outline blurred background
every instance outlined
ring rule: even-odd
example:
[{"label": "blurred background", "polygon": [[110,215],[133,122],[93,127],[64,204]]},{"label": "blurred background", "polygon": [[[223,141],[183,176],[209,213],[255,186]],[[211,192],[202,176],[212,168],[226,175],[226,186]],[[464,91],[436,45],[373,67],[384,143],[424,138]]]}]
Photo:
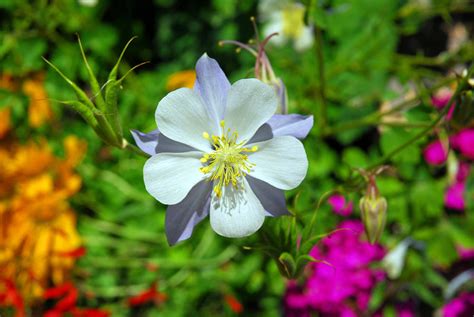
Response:
[{"label": "blurred background", "polygon": [[[358,203],[366,188],[349,183],[355,169],[369,166],[424,129],[439,115],[456,89],[456,80],[474,59],[474,2],[465,0],[311,0],[298,2],[281,0],[226,0],[190,1],[164,0],[124,1],[98,0],[0,0],[0,316],[434,316],[472,316],[474,309],[474,178],[471,166],[474,159],[474,132],[471,92],[456,102],[457,112],[387,162],[392,168],[377,178],[378,189],[388,203],[386,228],[379,242],[372,246],[364,236]],[[309,253],[319,262],[308,264],[297,280],[284,279],[274,259],[255,246],[267,237],[261,233],[245,239],[224,239],[212,231],[207,220],[197,226],[191,239],[170,248],[164,233],[165,209],[144,190],[142,170],[146,158],[104,144],[74,110],[59,101],[75,100],[74,90],[41,58],[47,58],[93,98],[77,41],[79,35],[90,65],[102,86],[128,39],[137,36],[126,52],[119,70],[121,74],[143,61],[150,61],[127,76],[121,87],[118,104],[126,139],[133,143],[129,129],[155,130],[154,113],[159,100],[173,89],[193,86],[195,61],[205,52],[219,62],[231,81],[254,76],[255,57],[231,45],[219,45],[220,40],[235,40],[245,43],[256,37],[250,18],[255,16],[260,40],[275,30],[281,34],[269,41],[265,49],[275,71],[287,88],[289,113],[314,114],[316,123],[304,144],[309,158],[308,176],[300,187],[286,194],[295,233],[306,225],[314,215],[319,198],[335,188],[340,188],[317,211],[316,230],[321,236]],[[263,231],[290,223],[290,218],[266,219]]]}]

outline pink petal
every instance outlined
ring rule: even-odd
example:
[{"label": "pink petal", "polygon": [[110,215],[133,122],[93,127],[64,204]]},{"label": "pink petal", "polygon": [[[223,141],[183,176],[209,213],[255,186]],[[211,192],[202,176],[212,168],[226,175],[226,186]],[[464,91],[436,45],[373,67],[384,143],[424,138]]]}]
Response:
[{"label": "pink petal", "polygon": [[428,145],[424,150],[423,154],[426,162],[431,165],[439,165],[445,163],[446,160],[448,155],[448,151],[445,148],[440,140],[436,140]]},{"label": "pink petal", "polygon": [[465,184],[460,182],[458,182],[448,187],[448,188],[445,194],[445,202],[444,202],[446,207],[457,210],[461,210],[461,211],[465,209],[465,203],[463,195],[465,190]]}]

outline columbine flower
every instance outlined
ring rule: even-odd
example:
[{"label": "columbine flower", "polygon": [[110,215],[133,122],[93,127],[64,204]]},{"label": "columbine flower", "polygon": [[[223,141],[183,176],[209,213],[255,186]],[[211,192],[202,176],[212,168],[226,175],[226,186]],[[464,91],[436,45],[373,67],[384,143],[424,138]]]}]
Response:
[{"label": "columbine flower", "polygon": [[273,115],[278,105],[278,98],[271,87],[255,79],[243,79],[231,85],[217,62],[204,54],[196,65],[197,78],[193,89],[182,88],[170,93],[160,101],[155,116],[159,129],[147,134],[133,130],[134,138],[141,149],[152,156],[146,163],[144,169],[144,180],[147,191],[161,203],[169,205],[166,216],[166,233],[170,244],[189,238],[195,225],[209,214],[212,228],[219,234],[226,237],[244,237],[256,232],[263,224],[265,216],[278,216],[288,214],[283,191],[297,187],[305,177],[308,163],[302,143],[295,138],[304,138],[312,125],[312,118],[296,115]]},{"label": "columbine flower", "polygon": [[305,6],[299,3],[285,0],[261,0],[259,6],[260,15],[265,22],[264,33],[267,36],[273,33],[279,33],[279,36],[274,37],[271,42],[272,43],[278,46],[284,45],[288,40],[292,40],[296,50],[301,51],[310,48],[313,43],[312,27],[306,26],[304,22]]}]

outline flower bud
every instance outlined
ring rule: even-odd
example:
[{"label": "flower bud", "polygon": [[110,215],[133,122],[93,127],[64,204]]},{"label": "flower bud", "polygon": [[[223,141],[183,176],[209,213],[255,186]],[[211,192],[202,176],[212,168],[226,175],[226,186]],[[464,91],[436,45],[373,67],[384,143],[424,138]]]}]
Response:
[{"label": "flower bud", "polygon": [[372,244],[376,243],[379,239],[384,229],[386,220],[387,202],[385,198],[380,196],[377,188],[375,183],[375,179],[372,177],[368,186],[366,194],[360,199],[359,205],[361,212],[361,217],[364,224],[366,234],[369,241]]}]

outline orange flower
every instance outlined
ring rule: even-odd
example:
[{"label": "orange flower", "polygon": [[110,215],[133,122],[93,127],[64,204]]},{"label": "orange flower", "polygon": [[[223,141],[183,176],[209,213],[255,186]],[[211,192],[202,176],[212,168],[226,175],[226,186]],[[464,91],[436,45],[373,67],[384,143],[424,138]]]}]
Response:
[{"label": "orange flower", "polygon": [[9,107],[5,107],[0,109],[0,139],[1,139],[10,131],[11,127],[11,112]]},{"label": "orange flower", "polygon": [[171,74],[168,78],[168,80],[166,86],[167,91],[171,91],[176,89],[185,87],[188,88],[193,88],[196,77],[196,74],[194,70],[184,70],[186,71],[182,71]]},{"label": "orange flower", "polygon": [[[0,109],[0,139],[1,139],[10,131],[11,127],[11,110],[9,106],[8,105],[1,108]],[[0,77],[0,89],[13,90],[15,88],[12,77],[9,75],[5,74],[1,74]]]},{"label": "orange flower", "polygon": [[76,251],[81,247],[81,240],[76,228],[76,215],[69,205],[68,199],[80,189],[81,179],[73,170],[84,154],[86,144],[74,137],[69,137],[64,140],[67,158],[61,159],[53,155],[47,143],[43,140],[38,143],[31,142],[25,145],[14,144],[0,144],[0,278],[13,280],[28,303],[39,297],[50,284],[57,285],[64,282],[74,264]]},{"label": "orange flower", "polygon": [[41,74],[37,76],[27,80],[23,84],[23,92],[28,96],[30,101],[28,111],[28,117],[30,125],[35,128],[38,127],[51,120],[53,115],[48,99],[47,94],[44,88],[44,76],[45,75]]}]

